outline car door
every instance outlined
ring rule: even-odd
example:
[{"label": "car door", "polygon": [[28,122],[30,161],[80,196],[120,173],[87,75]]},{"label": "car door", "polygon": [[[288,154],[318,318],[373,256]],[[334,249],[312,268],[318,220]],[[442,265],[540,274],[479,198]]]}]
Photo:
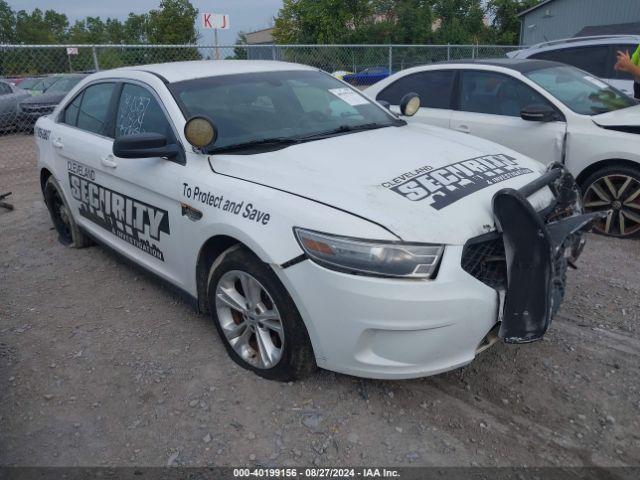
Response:
[{"label": "car door", "polygon": [[449,128],[450,124],[452,101],[452,96],[454,89],[456,70],[452,69],[445,69],[441,70],[431,70],[405,75],[386,87],[377,95],[376,99],[388,102],[397,114],[400,110],[400,103],[403,96],[411,92],[417,93],[421,100],[421,107],[411,121]]},{"label": "car door", "polygon": [[[68,139],[59,138],[69,177],[69,196],[72,200],[75,217],[85,229],[126,256],[169,281],[181,286],[183,263],[175,254],[180,243],[181,230],[180,226],[181,208],[177,200],[179,192],[177,179],[182,176],[184,169],[184,154],[176,162],[161,158],[127,159],[116,158],[113,154],[113,137],[148,132],[165,134],[169,143],[178,143],[175,130],[169,121],[158,97],[151,89],[141,84],[125,82],[111,82],[90,86],[84,91],[80,100],[75,99],[63,113],[70,123],[76,114],[75,128],[69,127]],[[111,86],[109,97],[98,89],[106,89],[106,84]]]},{"label": "car door", "polygon": [[519,114],[523,108],[534,105],[551,105],[544,97],[520,80],[502,73],[482,70],[463,70],[461,74],[458,92],[457,109],[451,115],[451,129],[470,134],[499,143],[546,164],[563,159],[566,128],[566,121],[543,122],[524,121]]}]

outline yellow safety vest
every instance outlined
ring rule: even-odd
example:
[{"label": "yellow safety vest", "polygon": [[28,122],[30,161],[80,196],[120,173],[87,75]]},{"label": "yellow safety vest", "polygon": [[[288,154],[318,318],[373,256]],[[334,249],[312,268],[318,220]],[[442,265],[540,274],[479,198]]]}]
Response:
[{"label": "yellow safety vest", "polygon": [[640,44],[637,49],[633,55],[632,58],[633,63],[637,66],[640,66]]}]

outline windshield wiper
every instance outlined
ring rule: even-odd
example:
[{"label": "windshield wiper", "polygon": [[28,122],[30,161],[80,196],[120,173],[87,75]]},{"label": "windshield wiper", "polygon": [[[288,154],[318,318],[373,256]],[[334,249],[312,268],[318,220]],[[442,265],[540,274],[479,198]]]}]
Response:
[{"label": "windshield wiper", "polygon": [[300,139],[293,137],[276,137],[274,138],[269,138],[250,141],[247,142],[212,148],[207,151],[208,154],[225,153],[237,151],[257,149],[257,148],[284,147],[300,143]]},{"label": "windshield wiper", "polygon": [[298,137],[298,140],[303,141],[308,141],[326,138],[346,133],[376,129],[396,125],[394,124],[383,124],[375,122],[368,123],[357,125],[341,125],[340,127],[324,132],[308,135],[309,136]]}]

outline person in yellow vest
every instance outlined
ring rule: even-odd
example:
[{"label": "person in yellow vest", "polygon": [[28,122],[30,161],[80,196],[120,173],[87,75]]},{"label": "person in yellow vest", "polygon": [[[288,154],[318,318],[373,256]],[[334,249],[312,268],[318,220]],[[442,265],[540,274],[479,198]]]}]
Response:
[{"label": "person in yellow vest", "polygon": [[619,71],[624,71],[632,75],[635,81],[634,86],[634,96],[638,99],[640,99],[640,47],[639,45],[634,54],[630,55],[628,51],[624,52],[618,50],[617,62],[614,68]]}]

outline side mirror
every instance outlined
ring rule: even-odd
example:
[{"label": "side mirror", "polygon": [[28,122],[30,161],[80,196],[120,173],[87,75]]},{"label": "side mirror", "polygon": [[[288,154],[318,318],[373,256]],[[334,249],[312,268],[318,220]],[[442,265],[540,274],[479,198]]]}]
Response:
[{"label": "side mirror", "polygon": [[523,120],[535,122],[551,122],[559,119],[556,111],[551,106],[547,105],[530,105],[522,109],[520,115]]},{"label": "side mirror", "polygon": [[144,133],[138,134],[128,135],[116,138],[113,144],[113,155],[120,158],[149,158],[162,157],[171,159],[177,156],[180,151],[178,145],[172,144],[167,146],[167,139],[164,135],[156,133]]},{"label": "side mirror", "polygon": [[401,100],[400,105],[400,111],[403,116],[411,117],[417,113],[421,105],[419,94],[411,92],[404,95]]}]

